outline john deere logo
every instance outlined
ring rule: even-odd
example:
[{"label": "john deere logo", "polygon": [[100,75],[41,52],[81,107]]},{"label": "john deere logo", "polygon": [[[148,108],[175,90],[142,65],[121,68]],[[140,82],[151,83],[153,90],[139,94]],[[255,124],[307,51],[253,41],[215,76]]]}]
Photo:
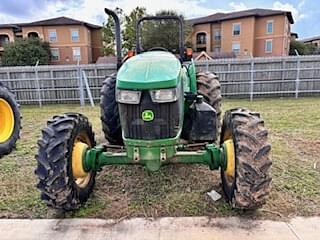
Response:
[{"label": "john deere logo", "polygon": [[143,120],[148,122],[149,121],[153,121],[154,118],[154,114],[152,110],[144,110],[142,113],[142,118]]}]

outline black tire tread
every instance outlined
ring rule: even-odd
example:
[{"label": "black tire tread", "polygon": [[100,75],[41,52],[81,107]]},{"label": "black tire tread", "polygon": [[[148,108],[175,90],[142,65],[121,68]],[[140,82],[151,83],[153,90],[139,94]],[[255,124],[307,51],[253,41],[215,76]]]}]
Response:
[{"label": "black tire tread", "polygon": [[236,177],[234,189],[232,189],[233,193],[228,193],[225,195],[229,196],[229,200],[234,208],[245,209],[257,209],[267,202],[266,200],[271,190],[271,184],[272,180],[271,173],[271,169],[272,161],[270,157],[271,146],[268,141],[268,133],[264,126],[264,122],[260,116],[261,115],[245,109],[240,108],[238,109],[234,109],[226,112],[222,130],[223,135],[227,124],[231,129],[235,145],[236,157]]},{"label": "black tire tread", "polygon": [[92,144],[95,144],[92,127],[88,120],[84,115],[75,113],[67,113],[55,116],[47,122],[47,127],[42,130],[42,136],[38,141],[39,150],[36,156],[37,166],[35,173],[38,177],[39,181],[37,187],[41,193],[41,199],[45,201],[48,206],[58,209],[71,210],[79,208],[81,204],[85,202],[88,198],[93,189],[95,181],[95,173],[93,173],[87,187],[82,189],[78,188],[74,182],[72,174],[71,165],[68,159],[70,159],[73,145],[74,132],[77,127],[84,129],[89,137]]},{"label": "black tire tread", "polygon": [[116,84],[116,74],[113,74],[107,78],[103,83],[101,91],[101,99],[100,103],[101,117],[102,129],[106,139],[112,144],[122,145],[123,143],[119,112],[118,107],[115,96]]}]

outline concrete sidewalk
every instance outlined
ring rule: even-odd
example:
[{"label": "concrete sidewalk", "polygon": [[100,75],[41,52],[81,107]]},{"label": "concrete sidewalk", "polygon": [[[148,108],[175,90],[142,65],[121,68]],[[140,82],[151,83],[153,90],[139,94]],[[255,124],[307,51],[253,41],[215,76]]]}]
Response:
[{"label": "concrete sidewalk", "polygon": [[293,219],[289,222],[257,221],[234,217],[230,218],[215,218],[211,219],[204,217],[187,217],[183,218],[171,218],[149,219],[136,218],[118,222],[114,220],[88,219],[34,220],[0,220],[0,240],[46,240],[59,239],[76,240],[80,239],[97,240],[103,239],[104,240],[158,240],[162,239],[167,240],[217,240],[221,239],[254,240],[309,240],[315,240],[320,239],[320,217],[304,218],[297,218]]}]

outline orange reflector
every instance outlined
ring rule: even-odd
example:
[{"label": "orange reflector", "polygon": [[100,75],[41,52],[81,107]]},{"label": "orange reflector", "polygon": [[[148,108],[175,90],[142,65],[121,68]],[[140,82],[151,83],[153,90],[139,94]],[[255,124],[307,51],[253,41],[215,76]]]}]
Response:
[{"label": "orange reflector", "polygon": [[133,55],[134,57],[134,52],[131,50],[129,50],[127,54],[128,58],[132,57]]},{"label": "orange reflector", "polygon": [[192,48],[187,48],[186,51],[186,55],[188,56],[192,56],[193,50],[192,52]]}]

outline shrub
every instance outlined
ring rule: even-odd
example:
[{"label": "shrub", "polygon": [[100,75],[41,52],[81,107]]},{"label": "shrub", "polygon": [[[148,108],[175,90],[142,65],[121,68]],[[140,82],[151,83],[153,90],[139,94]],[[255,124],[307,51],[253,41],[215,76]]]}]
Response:
[{"label": "shrub", "polygon": [[36,38],[29,38],[27,39],[16,39],[15,42],[5,45],[4,49],[4,53],[1,60],[3,65],[8,66],[16,66],[35,65],[39,59],[39,64],[48,64],[50,57],[50,52],[49,43]]}]

